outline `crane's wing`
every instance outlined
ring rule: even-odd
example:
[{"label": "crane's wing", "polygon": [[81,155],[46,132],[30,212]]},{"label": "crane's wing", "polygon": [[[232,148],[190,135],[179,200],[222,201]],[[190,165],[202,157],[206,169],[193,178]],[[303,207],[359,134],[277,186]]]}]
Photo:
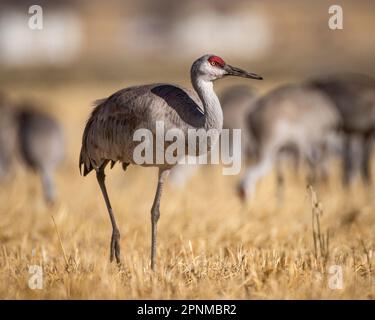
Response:
[{"label": "crane's wing", "polygon": [[163,121],[165,130],[178,128],[184,131],[190,128],[203,127],[205,119],[200,100],[195,92],[171,85],[165,84],[154,84],[142,86],[126,88],[115,93],[108,98],[99,101],[88,120],[83,135],[79,164],[80,170],[83,166],[83,174],[86,175],[92,170],[99,167],[108,160],[124,162],[132,156],[133,150],[137,143],[133,141],[133,135],[136,130],[142,128],[148,129],[155,133],[155,121]]}]

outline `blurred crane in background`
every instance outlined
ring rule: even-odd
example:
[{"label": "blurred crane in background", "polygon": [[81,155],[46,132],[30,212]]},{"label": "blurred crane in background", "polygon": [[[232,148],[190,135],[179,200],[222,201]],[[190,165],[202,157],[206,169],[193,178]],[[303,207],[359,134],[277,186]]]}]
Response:
[{"label": "blurred crane in background", "polygon": [[372,144],[375,133],[375,79],[367,76],[355,74],[342,74],[340,75],[333,75],[319,78],[310,82],[311,85],[327,94],[332,100],[342,118],[342,132],[344,140],[343,153],[343,182],[346,186],[352,183],[357,173],[360,172],[363,180],[366,184],[371,184],[371,152]]},{"label": "blurred crane in background", "polygon": [[[238,187],[240,197],[244,200],[249,196],[254,196],[256,185],[259,179],[268,173],[275,165],[280,153],[290,150],[297,156],[307,160],[310,170],[310,182],[314,182],[319,163],[320,170],[324,170],[323,162],[326,157],[327,138],[335,133],[339,125],[340,118],[332,102],[323,94],[306,86],[294,85],[287,85],[273,90],[258,100],[255,110],[247,116],[248,129],[256,141],[257,155],[256,163],[248,168]],[[278,182],[284,179],[278,177]]]},{"label": "blurred crane in background", "polygon": [[40,175],[45,199],[47,203],[53,203],[56,199],[56,193],[54,181],[55,170],[62,161],[64,157],[65,149],[65,143],[62,129],[56,121],[48,115],[39,111],[28,105],[21,105],[17,111],[18,135],[18,142],[20,155],[26,165],[37,172]]}]

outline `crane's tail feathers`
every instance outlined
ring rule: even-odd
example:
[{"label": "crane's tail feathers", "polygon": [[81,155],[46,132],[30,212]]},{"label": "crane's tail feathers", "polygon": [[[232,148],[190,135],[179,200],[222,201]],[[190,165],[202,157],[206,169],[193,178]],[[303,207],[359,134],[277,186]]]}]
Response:
[{"label": "crane's tail feathers", "polygon": [[[122,168],[125,172],[126,170],[129,165],[129,163],[123,162],[122,163]],[[110,169],[112,169],[117,162],[118,161],[110,160]]]},{"label": "crane's tail feathers", "polygon": [[110,168],[111,169],[112,169],[116,163],[116,161],[112,160],[111,159]]},{"label": "crane's tail feathers", "polygon": [[[91,114],[91,115],[87,121],[86,126],[83,133],[82,142],[82,148],[80,154],[79,162],[79,166],[80,174],[84,176],[88,174],[93,170],[98,167],[96,163],[93,165],[92,161],[89,156],[87,144],[88,143],[87,141],[89,134],[92,125],[95,120],[95,115],[98,110],[99,110],[99,106],[105,101],[108,99],[106,98],[102,99],[97,99],[93,104],[95,108],[94,109]],[[114,163],[110,166],[113,167]],[[107,161],[106,164],[108,163]]]},{"label": "crane's tail feathers", "polygon": [[81,175],[85,176],[91,172],[94,169],[90,161],[85,161],[82,151],[81,152],[79,162],[79,170]]}]

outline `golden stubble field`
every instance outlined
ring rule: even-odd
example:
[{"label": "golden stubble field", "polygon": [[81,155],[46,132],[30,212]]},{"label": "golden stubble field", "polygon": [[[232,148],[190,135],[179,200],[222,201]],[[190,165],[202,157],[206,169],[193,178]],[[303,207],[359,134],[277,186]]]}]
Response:
[{"label": "golden stubble field", "polygon": [[[315,189],[323,214],[320,218],[321,234],[329,230],[328,257],[315,256],[312,232],[312,202],[303,177],[288,176],[284,203],[278,203],[275,195],[274,176],[270,175],[260,183],[256,200],[245,207],[236,198],[234,190],[238,177],[222,176],[220,167],[202,167],[183,190],[167,185],[161,202],[161,216],[158,226],[158,248],[157,271],[152,273],[149,263],[150,233],[150,209],[156,185],[157,169],[132,167],[124,174],[119,165],[108,172],[107,184],[121,234],[123,264],[120,268],[109,263],[109,245],[111,229],[107,212],[94,175],[84,178],[79,175],[77,164],[83,127],[94,99],[106,96],[122,86],[118,84],[113,86],[88,85],[43,87],[14,85],[3,88],[16,100],[27,96],[45,102],[48,111],[55,115],[64,125],[68,142],[67,162],[60,168],[57,178],[60,199],[53,208],[46,207],[42,200],[38,177],[18,165],[11,180],[0,186],[0,298],[11,299],[206,299],[363,299],[375,299],[375,279],[373,274],[375,239],[374,233],[375,213],[375,202],[373,190],[367,190],[359,183],[346,192],[339,185],[338,169],[335,165],[330,183]],[[28,268],[33,265],[43,266],[43,289],[31,290],[28,285],[31,275]],[[332,266],[338,266],[342,273],[342,286],[335,281],[339,275]],[[52,216],[55,220],[61,239],[61,247]]]}]

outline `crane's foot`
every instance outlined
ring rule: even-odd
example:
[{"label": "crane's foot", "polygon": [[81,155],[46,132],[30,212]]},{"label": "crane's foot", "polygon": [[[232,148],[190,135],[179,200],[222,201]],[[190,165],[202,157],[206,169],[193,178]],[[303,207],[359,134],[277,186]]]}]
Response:
[{"label": "crane's foot", "polygon": [[111,240],[110,251],[110,262],[113,262],[115,256],[117,264],[119,264],[121,263],[120,252],[120,234],[118,230],[114,230],[112,234]]}]

